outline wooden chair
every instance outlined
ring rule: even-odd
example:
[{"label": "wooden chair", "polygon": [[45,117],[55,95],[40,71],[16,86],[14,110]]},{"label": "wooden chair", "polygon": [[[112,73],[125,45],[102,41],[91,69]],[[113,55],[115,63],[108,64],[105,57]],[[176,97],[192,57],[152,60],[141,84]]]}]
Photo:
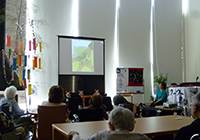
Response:
[{"label": "wooden chair", "polygon": [[133,94],[120,94],[124,97],[131,97],[131,103],[133,103]]},{"label": "wooden chair", "polygon": [[107,111],[111,111],[113,108],[111,97],[107,96],[105,97],[103,97],[103,103],[106,107],[105,110]]},{"label": "wooden chair", "polygon": [[[57,123],[65,123],[66,117],[66,105],[47,106],[45,106],[41,105],[43,106],[38,106],[38,121],[34,123],[34,140],[39,139],[40,140],[51,140],[52,138],[52,124]],[[38,129],[38,138],[37,137],[36,132],[37,134],[37,127]]]},{"label": "wooden chair", "polygon": [[85,98],[91,98],[93,96],[91,95],[83,95],[82,97],[83,103],[83,107],[85,107]]}]

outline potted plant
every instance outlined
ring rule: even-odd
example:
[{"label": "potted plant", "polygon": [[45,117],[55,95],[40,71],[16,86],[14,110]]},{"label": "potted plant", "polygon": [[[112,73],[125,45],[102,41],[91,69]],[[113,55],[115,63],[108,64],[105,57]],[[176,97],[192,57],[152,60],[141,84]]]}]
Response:
[{"label": "potted plant", "polygon": [[158,89],[159,89],[159,85],[162,81],[163,82],[167,83],[168,76],[168,72],[166,75],[167,76],[163,76],[162,72],[159,76],[155,76],[154,79],[154,94],[156,94]]}]

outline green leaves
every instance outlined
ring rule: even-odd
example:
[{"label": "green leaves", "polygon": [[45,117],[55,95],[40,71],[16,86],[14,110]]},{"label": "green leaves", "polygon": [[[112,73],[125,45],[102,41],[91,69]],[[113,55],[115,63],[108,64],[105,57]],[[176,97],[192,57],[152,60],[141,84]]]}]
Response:
[{"label": "green leaves", "polygon": [[154,85],[157,86],[162,82],[165,82],[166,84],[167,80],[167,76],[168,76],[167,74],[165,78],[161,73],[160,76],[155,76],[154,79]]}]

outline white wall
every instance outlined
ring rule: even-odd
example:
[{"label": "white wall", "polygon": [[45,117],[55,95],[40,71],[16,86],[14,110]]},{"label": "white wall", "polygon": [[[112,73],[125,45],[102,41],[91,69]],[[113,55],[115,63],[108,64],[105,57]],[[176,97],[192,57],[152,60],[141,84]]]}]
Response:
[{"label": "white wall", "polygon": [[120,5],[119,18],[119,66],[122,67],[129,67],[144,68],[144,72],[143,76],[145,85],[145,99],[147,103],[151,94],[151,90],[150,69],[150,17],[151,5],[151,1],[129,0],[126,1],[121,1]]},{"label": "white wall", "polygon": [[[36,70],[31,74],[31,84],[36,86],[37,88],[37,96],[32,95],[32,103],[35,104],[39,104],[43,101],[48,99],[48,94],[49,88],[53,85],[57,85],[58,83],[58,44],[57,39],[58,41],[57,35],[60,34],[71,34],[72,32],[72,17],[71,13],[72,1],[64,1],[57,3],[56,1],[52,0],[36,0],[32,1],[28,1],[28,3],[32,3],[30,7],[29,8],[31,14],[31,8],[32,8],[36,9],[33,14],[34,23],[36,35],[38,35],[42,38],[43,46],[43,52],[41,56],[42,60],[42,71]],[[66,9],[66,11],[60,10],[58,9]],[[30,34],[30,29],[26,34]]]},{"label": "white wall", "polygon": [[186,81],[190,81],[194,82],[198,74],[200,77],[200,31],[200,9],[199,10],[200,1],[198,0],[188,0],[188,8],[187,12],[185,16],[185,67]]},{"label": "white wall", "polygon": [[[151,7],[150,0],[146,1],[136,0],[121,0],[120,5],[118,23],[118,46],[115,41],[115,12],[116,0],[84,0],[79,0],[79,14],[78,35],[82,36],[106,38],[106,51],[105,77],[106,91],[110,97],[116,94],[115,77],[116,77],[115,66],[134,67],[142,67],[146,70],[144,72],[145,86],[145,100],[148,101],[151,94],[150,71],[150,9]],[[73,18],[72,14],[73,0],[61,0],[57,1],[53,0],[34,0],[34,5],[38,5],[39,11],[35,13],[35,18],[44,20],[47,24],[40,25],[36,30],[41,36],[43,40],[46,44],[44,46],[42,66],[43,72],[34,73],[33,85],[37,81],[41,81],[38,87],[38,94],[37,99],[41,101],[47,99],[48,89],[53,85],[58,83],[58,42],[57,35],[73,35]],[[118,48],[118,54],[115,54],[115,48]],[[116,58],[116,55],[119,56],[119,62]]]},{"label": "white wall", "polygon": [[155,0],[154,24],[154,72],[155,76],[160,74],[161,72],[165,77],[165,75],[168,71],[168,84],[174,83],[175,81],[178,85],[182,80],[182,61],[181,57],[182,37],[182,0]]}]

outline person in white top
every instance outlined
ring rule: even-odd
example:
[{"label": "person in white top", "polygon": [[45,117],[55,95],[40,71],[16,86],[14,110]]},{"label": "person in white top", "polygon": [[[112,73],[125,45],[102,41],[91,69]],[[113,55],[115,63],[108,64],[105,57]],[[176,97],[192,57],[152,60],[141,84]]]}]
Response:
[{"label": "person in white top", "polygon": [[[134,128],[134,114],[128,109],[122,107],[118,107],[111,111],[111,112],[109,116],[109,129],[111,130],[106,130],[98,132],[92,136],[86,139],[85,140],[150,140],[148,137],[142,134],[134,133],[132,132]],[[80,137],[78,132],[74,131],[71,131],[68,135],[67,139],[70,140],[84,140]]]}]

